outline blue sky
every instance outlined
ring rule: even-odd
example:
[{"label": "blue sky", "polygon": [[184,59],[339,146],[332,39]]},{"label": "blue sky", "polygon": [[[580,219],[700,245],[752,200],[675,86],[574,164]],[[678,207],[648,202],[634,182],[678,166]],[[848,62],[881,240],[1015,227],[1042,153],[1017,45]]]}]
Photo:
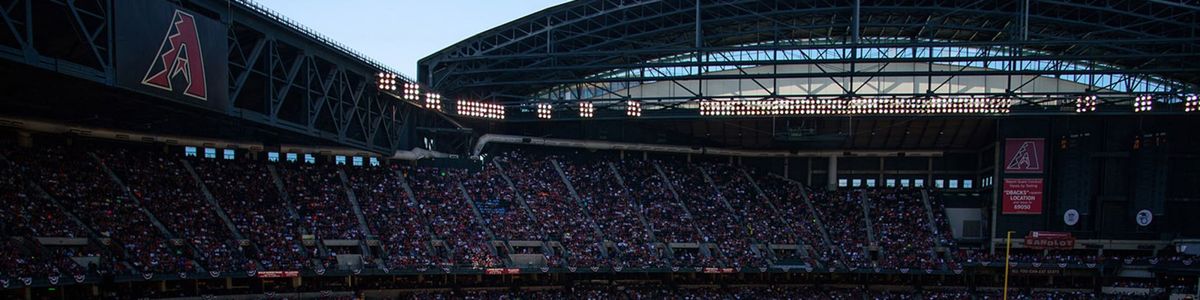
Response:
[{"label": "blue sky", "polygon": [[255,0],[259,3],[408,76],[415,77],[417,60],[473,35],[548,7],[567,2],[564,0]]}]

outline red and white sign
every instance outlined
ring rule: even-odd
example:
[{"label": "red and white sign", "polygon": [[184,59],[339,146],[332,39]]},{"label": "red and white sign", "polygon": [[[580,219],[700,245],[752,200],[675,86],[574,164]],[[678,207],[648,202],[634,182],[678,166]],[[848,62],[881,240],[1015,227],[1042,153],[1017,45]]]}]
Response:
[{"label": "red and white sign", "polygon": [[707,268],[703,268],[702,271],[704,273],[733,273],[737,271],[733,268],[714,268],[711,267]]},{"label": "red and white sign", "polygon": [[1004,164],[1006,173],[1036,173],[1041,174],[1044,170],[1044,139],[1040,138],[1012,138],[1006,139],[1005,148],[1005,156]]},{"label": "red and white sign", "polygon": [[1043,190],[1043,179],[1039,178],[1007,178],[1003,180],[1002,201],[1002,210],[1003,214],[1042,214]]},{"label": "red and white sign", "polygon": [[299,271],[261,271],[257,273],[259,278],[284,278],[299,277]]},{"label": "red and white sign", "polygon": [[1064,232],[1031,231],[1025,238],[1025,244],[1027,248],[1036,249],[1073,249],[1075,244],[1075,239],[1070,233]]},{"label": "red and white sign", "polygon": [[520,274],[520,269],[516,268],[488,268],[483,272],[487,275],[509,275]]}]

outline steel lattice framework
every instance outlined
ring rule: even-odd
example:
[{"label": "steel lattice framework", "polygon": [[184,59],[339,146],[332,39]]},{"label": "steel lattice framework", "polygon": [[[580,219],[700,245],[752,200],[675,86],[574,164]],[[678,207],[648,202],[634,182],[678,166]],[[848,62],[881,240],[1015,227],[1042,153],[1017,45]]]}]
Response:
[{"label": "steel lattice framework", "polygon": [[[1161,103],[1176,104],[1197,90],[1200,78],[1200,6],[1191,1],[1145,0],[1029,0],[1007,1],[918,0],[800,1],[772,0],[580,0],[556,6],[486,31],[420,60],[417,81],[444,94],[445,98],[497,102],[533,117],[538,103],[548,103],[557,111],[578,109],[578,101],[595,102],[595,110],[620,112],[636,101],[649,110],[662,110],[657,116],[694,115],[703,100],[852,99],[874,97],[1000,97],[1013,100],[1015,107],[1025,106],[1065,113],[1080,95],[1097,95],[1103,105],[1131,106],[1138,94],[1154,94]],[[881,79],[905,77],[922,86],[901,92],[864,92],[863,87]],[[985,77],[1004,79],[985,92],[950,89],[946,83]],[[759,91],[750,95],[712,94],[705,86],[735,81]],[[815,81],[837,88],[818,92],[815,84],[790,92],[780,88],[778,80]],[[1028,88],[1039,78],[1080,84],[1081,88],[1049,90]],[[679,93],[639,94],[636,88],[650,85],[669,86]],[[671,109],[689,109],[691,113],[670,113]]]},{"label": "steel lattice framework", "polygon": [[[382,91],[376,86],[377,74],[391,70],[290,20],[247,0],[222,1],[212,0],[169,1],[217,20],[227,27],[229,84],[229,106],[218,109],[226,116],[312,138],[384,153],[408,147],[415,124],[413,101],[404,102],[397,94]],[[0,57],[14,62],[111,86],[116,86],[114,16],[115,0],[0,0]]]}]

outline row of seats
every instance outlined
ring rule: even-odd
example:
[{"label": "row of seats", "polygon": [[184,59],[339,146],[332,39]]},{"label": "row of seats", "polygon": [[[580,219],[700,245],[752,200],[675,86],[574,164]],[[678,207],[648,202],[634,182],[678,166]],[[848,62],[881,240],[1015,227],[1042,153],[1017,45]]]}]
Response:
[{"label": "row of seats", "polygon": [[[1002,299],[1002,293],[994,289],[990,290],[971,291],[960,288],[947,288],[923,290],[899,289],[870,289],[857,286],[741,286],[719,287],[704,286],[692,287],[674,287],[650,284],[639,285],[631,284],[618,286],[598,285],[585,285],[532,289],[471,289],[436,291],[408,292],[400,294],[402,298],[413,299],[699,299],[804,299],[831,300],[912,299]],[[1105,299],[1122,299],[1121,295],[1099,295],[1088,291],[1066,290],[1031,290],[1015,289],[1007,295],[1012,299],[1058,300],[1063,299],[1093,299],[1101,296]],[[1136,297],[1126,297],[1130,299],[1141,299]]]},{"label": "row of seats", "polygon": [[[941,268],[984,258],[973,252],[955,252],[950,261],[932,250],[938,245],[954,246],[939,202],[932,200],[933,222],[918,190],[807,191],[796,183],[726,164],[708,163],[675,163],[599,156],[584,158],[509,151],[470,169],[408,166],[359,167],[259,162],[247,157],[229,160],[178,157],[158,149],[91,147],[54,146],[31,148],[3,147],[0,194],[4,207],[2,252],[13,254],[0,263],[41,266],[34,268],[10,268],[7,275],[52,275],[86,270],[60,256],[34,255],[46,252],[69,252],[71,257],[96,257],[94,268],[121,273],[265,270],[295,270],[329,267],[337,261],[334,251],[321,241],[338,240],[360,242],[364,265],[389,268],[490,267],[518,265],[507,254],[540,254],[548,267],[762,267],[774,264],[796,264],[823,267]],[[68,246],[40,247],[34,237],[86,238],[88,247]],[[378,247],[367,247],[365,240],[379,240]],[[510,241],[536,241],[540,243],[516,245]]]}]

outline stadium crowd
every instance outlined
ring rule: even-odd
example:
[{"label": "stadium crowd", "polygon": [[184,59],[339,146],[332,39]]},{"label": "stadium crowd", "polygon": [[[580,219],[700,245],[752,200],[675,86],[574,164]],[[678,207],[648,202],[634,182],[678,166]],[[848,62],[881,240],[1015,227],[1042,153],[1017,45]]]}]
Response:
[{"label": "stadium crowd", "polygon": [[386,253],[388,266],[402,268],[444,264],[446,261],[433,254],[431,247],[432,237],[418,205],[410,200],[410,196],[397,172],[389,168],[352,168],[346,170],[351,187],[358,200],[366,220],[371,235],[378,236],[383,243]]},{"label": "stadium crowd", "polygon": [[874,231],[876,234],[882,258],[877,260],[877,266],[891,268],[910,267],[908,268],[937,269],[943,267],[933,250],[933,239],[928,214],[918,190],[908,189],[901,189],[893,191],[873,190],[867,191],[864,195],[868,205]]},{"label": "stadium crowd", "polygon": [[[683,286],[673,286],[658,284],[633,284],[615,285],[593,284],[580,284],[562,287],[557,286],[528,288],[491,288],[403,291],[399,297],[405,299],[586,299],[590,300],[619,299],[806,299],[820,300],[879,299],[1002,299],[1002,294],[999,289],[993,288],[974,290],[958,287],[944,287],[933,289],[919,289],[883,286],[870,288],[858,285],[833,285],[829,286],[797,285]],[[1100,294],[1090,291],[1076,290],[1012,289],[1008,295],[1009,299],[1034,300],[1099,299],[1142,299],[1147,298],[1115,294]]]},{"label": "stadium crowd", "polygon": [[139,201],[176,237],[184,240],[196,249],[196,257],[206,270],[225,272],[246,269],[250,266],[236,240],[201,192],[199,186],[178,158],[173,158],[158,151],[149,150],[133,153],[126,149],[112,148],[95,152],[132,192],[135,198]]},{"label": "stadium crowd", "polygon": [[125,272],[128,265],[135,272],[169,273],[197,271],[193,260],[189,259],[182,249],[172,244],[164,234],[153,225],[149,215],[143,212],[141,204],[114,184],[102,165],[102,160],[74,147],[53,146],[36,149],[16,148],[6,156],[11,162],[20,165],[30,179],[39,184],[58,202],[65,213],[76,216],[100,238],[112,240],[108,252],[129,264],[111,264],[115,272]]},{"label": "stadium crowd", "polygon": [[533,160],[519,152],[514,151],[499,157],[497,162],[503,165],[515,188],[532,212],[542,231],[548,235],[549,239],[561,242],[567,252],[568,265],[576,267],[585,267],[608,265],[601,250],[603,240],[599,237],[596,225],[585,211],[569,192],[554,166],[555,160],[551,157]]},{"label": "stadium crowd", "polygon": [[[713,163],[678,163],[597,155],[588,158],[509,151],[479,165],[477,170],[397,164],[376,167],[258,161],[245,155],[230,159],[189,157],[149,148],[55,146],[35,148],[4,146],[0,162],[3,242],[0,247],[3,276],[45,276],[99,269],[119,273],[234,272],[248,270],[307,270],[329,268],[338,261],[325,240],[378,241],[379,247],[363,247],[363,262],[374,266],[376,256],[385,268],[492,267],[515,266],[509,254],[542,254],[547,267],[609,267],[632,268],[696,267],[756,268],[772,265],[804,265],[815,267],[958,269],[964,264],[1003,261],[1003,257],[955,247],[940,201],[915,189],[806,190],[802,185],[774,176],[756,174],[733,165]],[[1013,262],[1094,263],[1117,260],[1128,263],[1191,262],[1192,256],[1100,257],[1085,251],[1014,251]],[[86,239],[82,246],[41,245],[39,236]],[[933,251],[938,245],[950,248],[949,257]]]}]

